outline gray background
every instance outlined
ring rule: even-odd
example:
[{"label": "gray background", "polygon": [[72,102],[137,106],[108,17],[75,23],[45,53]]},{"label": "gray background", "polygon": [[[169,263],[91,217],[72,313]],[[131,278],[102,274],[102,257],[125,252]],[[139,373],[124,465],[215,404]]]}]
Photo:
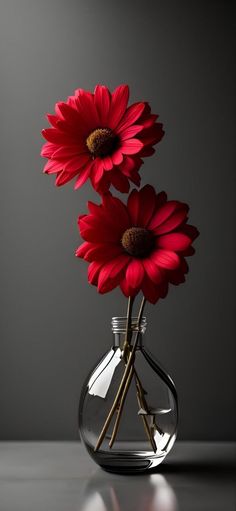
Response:
[{"label": "gray background", "polygon": [[93,88],[96,83],[104,83],[112,88],[123,82],[130,83],[132,101],[147,99],[165,124],[166,134],[155,155],[147,160],[141,170],[143,183],[151,182],[159,189],[166,189],[171,197],[189,202],[191,206],[190,220],[199,227],[201,235],[196,244],[197,254],[190,262],[191,269],[186,285],[172,289],[166,300],[147,308],[149,327],[148,346],[168,369],[176,383],[180,399],[181,414],[179,439],[235,439],[234,384],[235,349],[234,336],[235,258],[234,229],[234,159],[233,142],[235,135],[234,110],[234,29],[232,3],[225,1],[158,1],[6,0],[1,2],[0,17],[1,95],[0,150],[1,238],[0,264],[1,276],[0,439],[75,439],[77,435],[77,405],[82,382],[93,364],[110,344],[110,316],[124,314],[126,302],[118,291],[102,296],[87,283],[86,264],[74,257],[74,250],[80,242],[76,224],[77,215],[86,211],[86,200],[96,197],[89,185],[76,193],[70,184],[59,189],[54,187],[53,179],[41,174],[43,162],[39,155],[42,142],[40,130],[47,125],[43,113],[52,112],[55,101],[64,99],[78,87]]}]

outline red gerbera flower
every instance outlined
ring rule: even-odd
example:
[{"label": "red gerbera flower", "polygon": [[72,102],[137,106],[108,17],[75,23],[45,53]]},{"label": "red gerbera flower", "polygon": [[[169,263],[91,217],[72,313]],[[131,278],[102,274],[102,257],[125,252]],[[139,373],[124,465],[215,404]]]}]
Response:
[{"label": "red gerbera flower", "polygon": [[108,190],[111,184],[121,192],[129,192],[129,180],[138,186],[140,182],[139,169],[143,162],[142,157],[149,156],[154,153],[153,145],[160,141],[164,134],[162,124],[155,122],[158,116],[151,113],[148,103],[144,102],[135,103],[127,108],[129,96],[129,87],[125,85],[118,86],[111,95],[106,86],[96,85],[94,93],[80,89],[76,90],[74,96],[69,97],[67,101],[56,103],[55,108],[55,115],[48,114],[47,117],[53,128],[44,129],[42,133],[47,142],[42,149],[41,155],[49,159],[44,168],[44,172],[48,174],[56,173],[56,185],[60,186],[77,176],[75,184],[75,190],[83,185],[86,180],[90,178],[93,186],[100,194]]},{"label": "red gerbera flower", "polygon": [[76,255],[90,262],[88,270],[88,279],[90,283],[97,286],[100,293],[106,293],[119,285],[125,296],[134,296],[141,290],[146,298],[152,303],[166,296],[169,283],[178,284],[184,281],[188,268],[185,257],[194,254],[194,249],[190,246],[198,234],[197,228],[187,224],[188,205],[178,201],[167,201],[167,194],[163,192],[157,194],[152,186],[146,185],[140,191],[134,190],[130,194],[126,205],[119,199],[114,197],[110,194],[104,195],[102,205],[87,203],[91,214],[79,216],[78,222],[81,236],[86,241],[76,250]]}]

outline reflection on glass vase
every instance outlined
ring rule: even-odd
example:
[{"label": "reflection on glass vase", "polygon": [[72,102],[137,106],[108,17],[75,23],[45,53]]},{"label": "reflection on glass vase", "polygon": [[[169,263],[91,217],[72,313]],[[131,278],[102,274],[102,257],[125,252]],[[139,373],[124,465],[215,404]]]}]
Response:
[{"label": "reflection on glass vase", "polygon": [[141,472],[153,468],[162,462],[171,449],[176,439],[178,415],[177,393],[173,381],[163,368],[154,359],[145,346],[144,335],[146,328],[146,317],[139,322],[133,317],[130,326],[130,340],[128,348],[125,343],[127,318],[123,317],[114,317],[112,321],[113,341],[111,349],[105,354],[86,380],[81,394],[79,408],[79,428],[81,437],[91,457],[103,468],[109,471],[124,473],[131,472]]}]

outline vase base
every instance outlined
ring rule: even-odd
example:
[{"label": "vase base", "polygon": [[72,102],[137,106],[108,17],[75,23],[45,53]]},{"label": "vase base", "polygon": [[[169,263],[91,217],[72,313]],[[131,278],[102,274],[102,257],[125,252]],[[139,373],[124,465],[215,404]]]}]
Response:
[{"label": "vase base", "polygon": [[90,455],[97,464],[104,470],[108,472],[124,474],[131,474],[147,472],[162,463],[165,458],[167,453],[159,456],[147,453],[145,457],[145,453],[135,452],[125,452],[119,453],[115,452],[111,454],[103,451],[95,452],[87,446],[88,451]]}]

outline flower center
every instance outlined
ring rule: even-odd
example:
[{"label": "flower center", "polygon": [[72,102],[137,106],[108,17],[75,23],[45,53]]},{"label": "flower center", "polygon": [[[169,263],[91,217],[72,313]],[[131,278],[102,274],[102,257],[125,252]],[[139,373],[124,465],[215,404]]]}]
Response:
[{"label": "flower center", "polygon": [[126,252],[133,256],[143,258],[141,257],[146,257],[150,253],[154,246],[154,238],[153,233],[144,228],[138,227],[131,227],[125,231],[122,237],[121,241],[122,245]]},{"label": "flower center", "polygon": [[86,144],[91,154],[95,157],[99,156],[100,157],[104,157],[112,153],[117,143],[117,136],[113,134],[112,130],[109,128],[98,128],[93,131],[86,139]]}]

